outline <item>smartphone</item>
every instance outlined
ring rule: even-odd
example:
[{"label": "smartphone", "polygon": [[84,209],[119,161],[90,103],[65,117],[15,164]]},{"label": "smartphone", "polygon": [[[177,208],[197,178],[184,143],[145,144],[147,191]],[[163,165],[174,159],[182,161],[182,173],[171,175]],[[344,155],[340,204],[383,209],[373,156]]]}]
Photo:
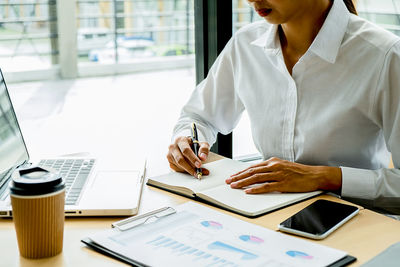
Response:
[{"label": "smartphone", "polygon": [[323,239],[357,214],[359,211],[358,207],[325,200],[317,200],[305,208],[278,225],[279,230],[285,232],[302,236],[314,239]]}]

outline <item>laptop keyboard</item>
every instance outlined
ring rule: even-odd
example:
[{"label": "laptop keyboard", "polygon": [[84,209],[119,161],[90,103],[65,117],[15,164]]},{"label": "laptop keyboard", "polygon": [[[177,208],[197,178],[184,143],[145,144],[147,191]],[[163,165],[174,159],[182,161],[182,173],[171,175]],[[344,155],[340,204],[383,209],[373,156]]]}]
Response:
[{"label": "laptop keyboard", "polygon": [[11,175],[11,174],[14,170],[14,168],[11,168],[5,171],[5,172],[0,174],[2,177],[0,181],[0,200],[3,201],[7,198],[9,194],[8,189],[8,183],[6,183],[10,180],[8,179]]},{"label": "laptop keyboard", "polygon": [[52,168],[59,171],[65,182],[66,188],[66,194],[65,205],[75,205],[79,199],[83,187],[95,162],[95,159],[48,159],[46,160],[41,160],[38,165],[43,167],[47,167]]}]

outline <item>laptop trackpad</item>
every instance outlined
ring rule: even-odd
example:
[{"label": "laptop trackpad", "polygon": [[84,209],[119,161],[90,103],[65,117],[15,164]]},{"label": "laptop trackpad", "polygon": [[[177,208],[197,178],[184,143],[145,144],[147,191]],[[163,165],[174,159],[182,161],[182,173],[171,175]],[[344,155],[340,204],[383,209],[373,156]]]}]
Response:
[{"label": "laptop trackpad", "polygon": [[141,189],[140,178],[140,171],[99,171],[96,175],[94,180],[89,186],[88,191],[85,192],[85,203],[91,202],[101,203],[111,205],[118,203],[129,203],[136,202],[138,198],[140,187]]},{"label": "laptop trackpad", "polygon": [[96,176],[92,184],[91,188],[95,188],[97,190],[103,190],[110,191],[111,188],[116,189],[120,192],[122,190],[128,190],[136,187],[139,182],[140,175],[139,171],[99,171]]}]

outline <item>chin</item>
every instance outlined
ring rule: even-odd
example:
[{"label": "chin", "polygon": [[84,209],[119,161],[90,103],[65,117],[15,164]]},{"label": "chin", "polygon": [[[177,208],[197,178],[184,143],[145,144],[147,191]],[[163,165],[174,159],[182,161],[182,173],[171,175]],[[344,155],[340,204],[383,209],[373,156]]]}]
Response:
[{"label": "chin", "polygon": [[286,20],[288,19],[283,18],[285,17],[279,16],[274,16],[274,14],[271,14],[268,16],[263,17],[268,23],[278,25],[283,24],[288,21]]},{"label": "chin", "polygon": [[283,23],[281,21],[267,16],[268,17],[263,17],[268,23],[273,24],[278,24],[276,25],[281,24]]}]

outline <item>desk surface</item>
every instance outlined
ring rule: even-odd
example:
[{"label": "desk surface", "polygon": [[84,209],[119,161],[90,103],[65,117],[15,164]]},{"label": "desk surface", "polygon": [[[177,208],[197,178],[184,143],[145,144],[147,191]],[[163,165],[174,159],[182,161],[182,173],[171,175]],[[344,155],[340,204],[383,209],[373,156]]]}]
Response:
[{"label": "desk surface", "polygon": [[[64,241],[64,248],[62,253],[54,257],[37,260],[29,260],[19,256],[16,236],[12,219],[0,219],[0,247],[1,255],[0,266],[39,266],[43,267],[50,266],[81,266],[84,262],[85,266],[123,266],[126,265],[89,249],[79,241],[90,234],[110,227],[111,223],[121,219],[121,217],[113,217],[111,218],[67,218],[65,222]],[[351,266],[359,266],[394,243],[400,241],[400,222],[363,208],[358,215],[325,239],[320,241],[310,241],[343,250],[359,259]],[[191,200],[153,187],[144,186],[139,215],[164,206],[174,206]],[[271,229],[276,230],[279,223],[317,199],[313,198],[255,219],[251,219],[212,207],[222,212],[255,224]],[[316,197],[341,202],[346,202],[332,196],[324,195]]]}]

